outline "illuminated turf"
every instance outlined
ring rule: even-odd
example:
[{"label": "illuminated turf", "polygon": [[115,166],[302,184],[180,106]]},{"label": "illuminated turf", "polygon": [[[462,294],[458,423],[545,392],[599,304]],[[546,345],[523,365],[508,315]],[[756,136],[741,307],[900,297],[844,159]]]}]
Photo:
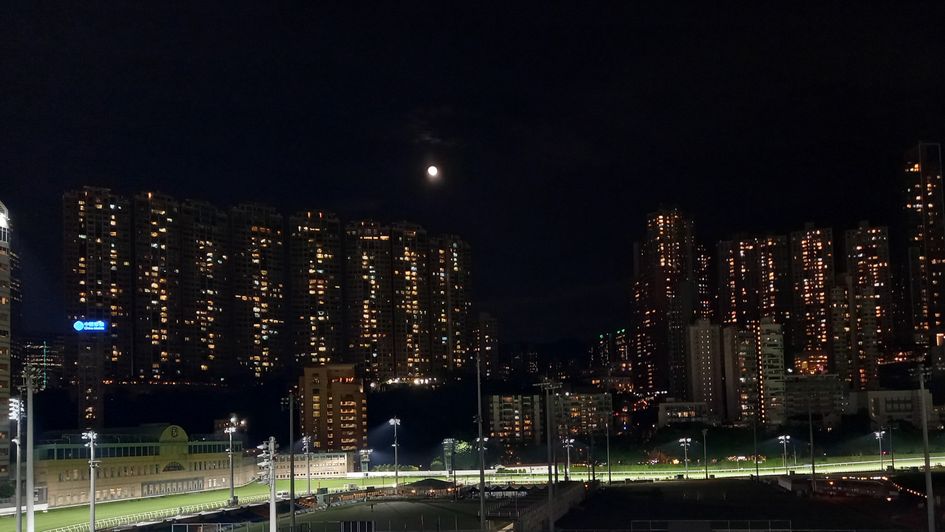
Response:
[{"label": "illuminated turf", "polygon": [[[96,520],[163,510],[174,510],[181,507],[226,501],[229,494],[227,489],[190,494],[174,495],[154,498],[102,503],[96,505]],[[612,471],[613,481],[670,479],[685,474],[685,468],[679,465],[658,465],[654,466],[621,466]],[[46,530],[88,522],[88,507],[84,505],[36,513],[36,530]],[[879,470],[879,459],[861,457],[832,457],[816,464],[818,474],[870,471]],[[525,474],[511,474],[487,475],[487,482],[542,483],[548,478],[544,468],[534,467]],[[365,480],[339,479],[312,480],[313,489],[320,487],[335,489],[343,487],[348,484],[380,486],[393,486],[393,477],[382,477]],[[709,474],[717,478],[747,476],[754,473],[753,463],[741,462],[739,469],[733,462],[709,467]],[[236,489],[237,495],[243,498],[266,495],[266,487],[259,484],[250,484]],[[913,455],[896,456],[896,469],[920,467],[923,461],[921,457]],[[758,468],[762,475],[784,474],[782,462],[770,460]],[[11,516],[0,518],[0,532],[14,531],[14,521]],[[793,460],[789,460],[788,469],[801,474],[809,472],[809,465],[802,462],[799,457],[797,468],[793,466]],[[586,468],[574,466],[572,478],[582,480],[587,479],[590,473]],[[690,464],[689,472],[690,478],[701,478],[705,473],[700,464]],[[445,478],[434,473],[423,477],[401,477],[402,484],[426,478]],[[933,467],[945,466],[945,456],[936,456],[931,459]],[[306,489],[306,480],[296,480],[296,491],[301,495]],[[475,483],[479,480],[476,476],[463,477],[458,478],[459,483]],[[597,478],[606,481],[607,467],[598,467]],[[277,490],[288,490],[288,481],[278,481]],[[563,479],[563,465],[559,465],[559,478]],[[883,461],[883,466],[890,466],[889,458]]]}]

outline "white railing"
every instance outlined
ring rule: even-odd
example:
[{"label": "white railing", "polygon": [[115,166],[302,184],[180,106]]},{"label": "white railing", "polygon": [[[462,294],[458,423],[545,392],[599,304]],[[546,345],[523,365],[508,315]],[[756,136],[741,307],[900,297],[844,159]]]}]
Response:
[{"label": "white railing", "polygon": [[[100,530],[123,525],[135,524],[145,522],[157,522],[180,516],[192,515],[207,511],[216,510],[227,507],[228,503],[224,501],[218,501],[192,505],[183,506],[176,508],[169,508],[96,520],[96,529]],[[89,532],[88,522],[52,529],[48,532]],[[268,495],[240,497],[240,504],[256,502],[268,500]]]}]

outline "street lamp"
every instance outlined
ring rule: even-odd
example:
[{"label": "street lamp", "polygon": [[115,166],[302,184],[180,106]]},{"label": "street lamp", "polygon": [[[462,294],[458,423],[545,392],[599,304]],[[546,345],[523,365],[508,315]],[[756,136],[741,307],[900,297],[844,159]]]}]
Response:
[{"label": "street lamp", "polygon": [[9,419],[16,422],[16,436],[12,441],[15,445],[16,454],[15,489],[15,507],[16,532],[22,532],[22,510],[21,503],[22,499],[21,488],[21,423],[24,412],[24,408],[22,402],[19,398],[11,398],[9,401]]},{"label": "street lamp", "polygon": [[689,479],[688,478],[689,474],[689,468],[688,449],[691,444],[691,438],[687,437],[688,438],[681,438],[678,440],[681,446],[684,450],[685,474],[685,478]]},{"label": "street lamp", "polygon": [[788,474],[787,453],[787,445],[791,439],[790,435],[778,435],[778,441],[782,444],[783,450],[783,463],[785,471],[785,474]]},{"label": "street lamp", "polygon": [[444,463],[444,468],[446,473],[447,481],[453,476],[453,485],[454,491],[456,486],[455,477],[455,470],[453,466],[453,458],[455,454],[456,440],[453,438],[445,438],[442,443],[444,456],[443,455]]},{"label": "street lamp", "polygon": [[883,471],[884,467],[883,458],[883,437],[886,431],[881,430],[873,433],[875,438],[878,442],[879,447],[880,467],[880,471]]},{"label": "street lamp", "polygon": [[95,532],[95,501],[96,497],[95,486],[95,470],[97,466],[95,458],[96,441],[98,434],[94,431],[90,430],[82,433],[82,439],[88,442],[84,445],[90,449],[89,470],[90,487],[89,490],[89,506],[90,532]]},{"label": "street lamp", "polygon": [[401,425],[401,420],[395,416],[389,420],[389,424],[394,428],[394,441],[393,445],[394,449],[394,462],[395,460],[394,469],[395,476],[394,483],[394,491],[396,495],[398,490],[399,472],[399,447],[397,431],[399,426]]},{"label": "street lamp", "polygon": [[312,496],[311,485],[311,476],[310,455],[310,451],[311,437],[306,435],[307,436],[303,436],[302,441],[303,452],[305,455],[306,462],[307,484],[307,496]]},{"label": "street lamp", "polygon": [[707,449],[707,434],[708,430],[704,428],[702,430],[703,440],[704,460],[705,479],[708,480],[709,476],[708,472]]},{"label": "street lamp", "polygon": [[234,447],[233,436],[238,427],[245,427],[246,420],[239,420],[235,415],[231,415],[228,424],[224,430],[229,438],[229,446],[227,450],[229,463],[229,506],[236,506],[238,502],[238,498],[235,494],[234,467]]},{"label": "street lamp", "polygon": [[562,441],[562,446],[565,448],[566,452],[565,477],[565,482],[570,481],[570,451],[575,441],[573,438],[563,438]]}]

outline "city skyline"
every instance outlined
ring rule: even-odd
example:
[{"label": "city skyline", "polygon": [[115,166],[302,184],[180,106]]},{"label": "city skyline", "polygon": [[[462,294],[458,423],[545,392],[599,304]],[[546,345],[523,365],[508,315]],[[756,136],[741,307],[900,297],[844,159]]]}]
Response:
[{"label": "city skyline", "polygon": [[[114,36],[106,19],[83,12],[68,17],[29,7],[14,23],[39,17],[62,29],[56,38],[23,38],[10,53],[12,85],[26,97],[4,103],[11,138],[3,146],[4,200],[20,223],[27,289],[35,298],[58,304],[58,193],[88,183],[127,193],[150,189],[225,205],[254,200],[272,205],[285,215],[313,208],[329,209],[345,219],[407,220],[476,242],[477,295],[504,325],[505,337],[518,342],[591,337],[608,317],[625,311],[628,249],[648,213],[664,204],[677,204],[697,220],[701,235],[711,243],[748,228],[785,235],[807,220],[840,232],[862,219],[894,227],[901,208],[886,201],[897,194],[902,152],[919,140],[942,141],[945,75],[927,64],[944,45],[927,23],[942,6],[921,4],[860,10],[820,5],[816,15],[784,14],[777,24],[757,25],[770,12],[762,5],[716,17],[708,6],[622,6],[583,11],[565,24],[548,12],[535,17],[509,8],[496,20],[471,16],[471,26],[494,28],[469,46],[455,36],[470,28],[440,10],[398,10],[390,6],[369,14],[339,14],[339,24],[327,24],[328,17],[274,14],[272,24],[259,27],[260,36],[287,54],[283,61],[270,61],[262,50],[224,32],[229,23],[254,26],[255,18],[235,9],[190,41],[191,30],[172,23],[166,34],[128,8],[115,11],[129,31]],[[42,309],[29,309],[28,320],[39,332],[53,323]],[[156,20],[175,20],[178,13],[154,6]],[[430,182],[424,171],[431,164],[439,165],[438,181]],[[49,93],[49,78],[73,80]],[[167,44],[154,64],[154,42]],[[549,305],[548,286],[563,288]],[[201,6],[189,6],[197,20],[206,14]],[[604,227],[627,235],[618,241]],[[88,73],[111,72],[108,81]],[[559,39],[568,26],[574,39]],[[584,274],[591,256],[594,276]],[[527,259],[504,264],[509,255]],[[422,29],[404,36],[403,27]],[[537,40],[522,39],[524,28]],[[25,25],[19,35],[35,35]]]}]

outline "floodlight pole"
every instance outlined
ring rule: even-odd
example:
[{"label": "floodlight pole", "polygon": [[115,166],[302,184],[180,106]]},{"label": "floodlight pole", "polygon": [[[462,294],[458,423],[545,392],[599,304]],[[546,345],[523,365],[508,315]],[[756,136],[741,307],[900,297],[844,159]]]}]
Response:
[{"label": "floodlight pole", "polygon": [[91,430],[82,434],[84,440],[88,440],[86,446],[90,448],[89,471],[89,479],[90,483],[89,492],[89,528],[90,532],[95,532],[95,509],[96,495],[95,482],[96,478],[95,474],[95,470],[97,466],[95,456],[97,433]]},{"label": "floodlight pole", "polygon": [[476,364],[477,392],[477,414],[478,442],[479,470],[479,492],[480,514],[480,530],[484,531],[487,530],[485,510],[485,486],[484,463],[485,457],[484,453],[485,443],[483,436],[482,407],[481,372],[481,355],[477,349]]},{"label": "floodlight pole", "polygon": [[21,431],[23,412],[22,398],[12,398],[10,401],[10,418],[16,422],[16,436],[13,441],[16,451],[15,492],[15,510],[16,532],[22,532],[22,498],[21,475],[21,463],[22,459],[21,452],[22,447],[21,444],[22,439]]},{"label": "floodlight pole", "polygon": [[34,493],[34,425],[35,418],[33,404],[33,380],[32,367],[28,367],[26,373],[27,409],[26,413],[27,417],[26,437],[25,441],[26,449],[26,492],[27,532],[35,532]]}]

